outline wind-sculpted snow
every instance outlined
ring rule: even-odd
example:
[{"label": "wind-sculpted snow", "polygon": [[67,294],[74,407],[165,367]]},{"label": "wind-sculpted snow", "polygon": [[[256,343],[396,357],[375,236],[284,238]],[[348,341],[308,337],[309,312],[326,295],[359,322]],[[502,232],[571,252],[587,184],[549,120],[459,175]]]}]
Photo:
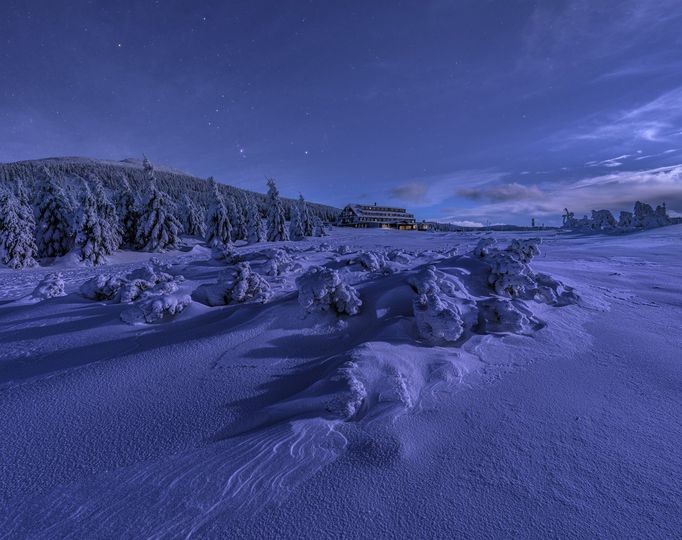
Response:
[{"label": "wind-sculpted snow", "polygon": [[338,314],[356,315],[359,311],[362,303],[356,289],[343,281],[338,272],[332,269],[317,266],[311,268],[303,275],[296,279],[299,303],[307,312],[332,310]]},{"label": "wind-sculpted snow", "polygon": [[[451,238],[432,244],[415,233],[402,244],[388,245],[393,237],[369,231],[371,241],[356,244],[350,233],[341,245],[335,233],[323,243],[315,239],[263,248],[238,242],[230,246],[229,256],[217,261],[208,247],[164,256],[138,268],[120,267],[95,275],[80,286],[81,295],[100,304],[80,301],[84,316],[74,327],[96,322],[88,339],[77,345],[79,355],[102,359],[102,366],[88,366],[84,374],[103,369],[118,373],[125,362],[126,378],[110,380],[121,389],[98,399],[101,382],[81,410],[87,422],[74,442],[58,441],[54,462],[72,454],[92,466],[70,478],[67,464],[62,472],[29,497],[12,502],[0,525],[11,537],[32,537],[49,530],[49,537],[136,537],[222,537],[211,529],[214,525],[239,523],[301,491],[301,485],[335,462],[354,463],[362,467],[393,466],[422,452],[420,437],[406,437],[400,423],[419,425],[421,413],[438,407],[443,400],[479,376],[496,376],[499,359],[486,357],[489,347],[508,341],[530,343],[527,337],[552,324],[546,313],[578,299],[573,291],[548,274],[536,273],[529,266],[539,253],[537,241],[513,240],[504,248],[488,238],[473,251],[471,236],[457,248]],[[115,415],[132,424],[107,440],[120,454],[112,458],[83,432]],[[66,348],[52,355],[62,367],[72,351]],[[119,323],[119,318],[128,324],[152,324],[142,331]],[[107,324],[107,338],[99,345],[101,324]],[[49,472],[40,471],[31,481],[38,485]],[[146,414],[138,425],[128,418]],[[89,464],[91,450],[99,461]]]}]

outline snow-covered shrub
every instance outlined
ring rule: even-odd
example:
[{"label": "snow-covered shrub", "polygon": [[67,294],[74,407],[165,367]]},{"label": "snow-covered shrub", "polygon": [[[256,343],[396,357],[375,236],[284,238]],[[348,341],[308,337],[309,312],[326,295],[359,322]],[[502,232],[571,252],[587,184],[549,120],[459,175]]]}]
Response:
[{"label": "snow-covered shrub", "polygon": [[592,228],[594,229],[601,230],[612,229],[616,227],[617,223],[614,217],[610,211],[605,209],[600,210],[592,210]]},{"label": "snow-covered shrub", "polygon": [[33,298],[42,300],[66,295],[64,288],[65,286],[62,274],[60,273],[48,273],[41,281],[33,291],[31,296]]},{"label": "snow-covered shrub", "polygon": [[529,333],[538,323],[530,317],[530,314],[525,313],[516,307],[513,301],[502,299],[493,299],[488,301],[479,303],[478,307],[479,311],[478,327],[478,331],[484,333]]},{"label": "snow-covered shrub", "polygon": [[232,277],[232,284],[226,293],[226,303],[231,304],[252,301],[264,303],[271,297],[272,293],[270,286],[266,280],[257,273],[253,271],[248,263],[244,262],[237,265]]},{"label": "snow-covered shrub", "polygon": [[268,282],[250,267],[249,263],[241,262],[233,269],[227,270],[220,274],[215,284],[205,285],[200,286],[193,294],[196,300],[210,306],[216,306],[243,303],[250,301],[264,303],[268,301],[272,295],[272,291]]},{"label": "snow-covered shrub", "polygon": [[274,179],[268,179],[267,183],[268,187],[267,198],[267,241],[271,242],[278,241],[284,241],[289,240],[288,232],[285,226],[285,215],[283,206]]},{"label": "snow-covered shrub", "polygon": [[395,249],[388,253],[388,258],[392,261],[401,264],[409,264],[412,259],[410,255],[403,250],[399,249]]},{"label": "snow-covered shrub", "polygon": [[267,261],[264,267],[264,272],[270,276],[278,276],[288,272],[295,271],[300,269],[300,265],[294,261],[286,251],[282,249],[269,249],[264,252],[267,258]]},{"label": "snow-covered shrub", "polygon": [[152,264],[150,264],[132,271],[128,275],[116,274],[100,274],[82,284],[80,288],[81,294],[87,298],[98,301],[111,300],[117,303],[129,303],[156,295],[169,294],[176,291],[180,283],[185,280],[183,276],[173,276],[160,270]]},{"label": "snow-covered shrub", "polygon": [[474,256],[481,258],[487,256],[496,244],[496,240],[492,238],[482,238],[475,247],[473,251]]},{"label": "snow-covered shrub", "polygon": [[307,312],[332,310],[339,314],[357,315],[362,303],[356,289],[343,281],[337,271],[324,267],[316,266],[310,268],[306,273],[296,279],[298,290],[298,299],[300,304]]},{"label": "snow-covered shrub", "polygon": [[361,266],[369,272],[376,272],[385,269],[387,261],[385,256],[383,253],[371,251],[366,251],[361,253],[357,256],[356,260]]},{"label": "snow-covered shrub", "polygon": [[180,313],[190,305],[192,301],[190,296],[185,294],[177,295],[167,294],[151,297],[138,303],[123,311],[120,316],[121,320],[129,324],[151,324],[166,319],[171,318]]},{"label": "snow-covered shrub", "polygon": [[338,245],[337,252],[339,255],[346,255],[351,253],[354,251],[350,246],[343,244],[339,246]]},{"label": "snow-covered shrub", "polygon": [[442,296],[438,295],[434,290],[426,294],[420,294],[413,302],[413,310],[418,333],[421,338],[432,344],[443,342],[454,342],[464,333],[464,324],[456,304],[445,302]]},{"label": "snow-covered shrub", "polygon": [[626,229],[630,228],[634,226],[634,217],[632,212],[625,211],[621,211],[619,216],[618,227]]},{"label": "snow-covered shrub", "polygon": [[539,244],[541,243],[541,239],[537,238],[523,240],[513,239],[507,248],[507,251],[511,253],[519,260],[524,263],[528,263],[536,256],[540,255]]},{"label": "snow-covered shrub", "polygon": [[219,244],[212,247],[211,252],[211,256],[214,260],[223,262],[226,264],[235,264],[241,260],[241,257],[232,244]]},{"label": "snow-covered shrub", "polygon": [[462,290],[464,288],[452,278],[447,279],[445,274],[437,269],[434,265],[429,265],[418,273],[411,276],[408,280],[409,285],[420,295],[427,295],[431,293],[442,294],[450,296],[468,297]]},{"label": "snow-covered shrub", "polygon": [[123,276],[116,274],[99,274],[88,280],[81,285],[79,290],[82,295],[86,298],[97,301],[112,300],[117,296],[119,291],[126,281]]}]

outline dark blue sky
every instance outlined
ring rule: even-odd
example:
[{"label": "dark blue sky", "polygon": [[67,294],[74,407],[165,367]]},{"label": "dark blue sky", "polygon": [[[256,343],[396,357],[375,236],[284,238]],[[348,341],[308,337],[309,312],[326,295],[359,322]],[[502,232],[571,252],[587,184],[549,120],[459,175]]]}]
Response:
[{"label": "dark blue sky", "polygon": [[265,175],[276,177],[283,193],[337,205],[352,201],[395,203],[413,209],[419,217],[459,221],[528,223],[531,216],[555,224],[564,205],[580,213],[596,208],[626,209],[638,198],[657,203],[666,200],[671,211],[682,212],[682,110],[682,5],[677,1],[498,1],[246,2],[134,1],[104,2],[3,0],[0,4],[0,162],[70,154],[119,160],[145,152],[155,162],[263,192]]}]

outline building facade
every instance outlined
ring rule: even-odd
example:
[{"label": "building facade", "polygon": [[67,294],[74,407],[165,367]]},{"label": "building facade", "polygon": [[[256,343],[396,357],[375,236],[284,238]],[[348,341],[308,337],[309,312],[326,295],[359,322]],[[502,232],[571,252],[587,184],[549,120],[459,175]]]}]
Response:
[{"label": "building facade", "polygon": [[349,204],[342,211],[339,218],[339,225],[358,228],[379,228],[409,230],[415,230],[417,227],[414,215],[407,212],[405,208],[400,208],[372,205]]}]

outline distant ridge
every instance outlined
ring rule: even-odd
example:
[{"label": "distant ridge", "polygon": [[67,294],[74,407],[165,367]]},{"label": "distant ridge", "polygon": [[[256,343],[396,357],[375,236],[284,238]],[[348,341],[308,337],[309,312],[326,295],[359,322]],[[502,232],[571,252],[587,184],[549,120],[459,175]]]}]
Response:
[{"label": "distant ridge", "polygon": [[[135,193],[144,193],[146,189],[143,174],[142,159],[128,158],[118,161],[75,156],[64,157],[51,157],[7,163],[0,163],[0,182],[7,184],[21,178],[28,188],[33,188],[45,175],[49,175],[61,181],[67,189],[75,189],[80,180],[88,181],[92,175],[101,179],[106,189],[113,191],[120,189],[125,178]],[[170,195],[175,201],[180,201],[183,194],[187,193],[196,203],[206,208],[210,205],[210,194],[207,180],[166,166],[154,164],[157,186]],[[333,221],[341,210],[332,206],[307,201],[311,211],[326,221]],[[263,193],[246,190],[222,183],[216,178],[220,190],[225,194],[235,195],[243,192],[254,195],[263,213],[265,198]],[[294,199],[282,198],[288,216]]]}]

